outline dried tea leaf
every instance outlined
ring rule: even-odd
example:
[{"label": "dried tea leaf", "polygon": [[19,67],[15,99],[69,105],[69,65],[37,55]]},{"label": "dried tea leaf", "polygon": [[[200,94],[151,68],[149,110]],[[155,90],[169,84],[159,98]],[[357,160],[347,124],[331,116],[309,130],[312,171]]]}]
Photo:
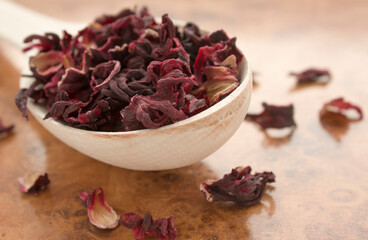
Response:
[{"label": "dried tea leaf", "polygon": [[255,173],[253,176],[251,173],[251,166],[245,167],[238,167],[232,170],[232,172],[228,174],[225,174],[223,178],[218,180],[208,180],[200,184],[200,189],[204,194],[207,201],[211,202],[216,201],[233,202],[242,206],[248,207],[259,203],[262,197],[267,183],[275,182],[275,175],[271,172]]},{"label": "dried tea leaf", "polygon": [[148,213],[145,214],[143,218],[133,212],[124,214],[124,218],[121,222],[122,225],[133,230],[135,239],[143,239],[149,237],[155,237],[161,239],[175,240],[177,236],[177,231],[174,225],[174,220],[173,216],[167,218],[162,218],[155,220],[152,219],[152,215]]},{"label": "dried tea leaf", "polygon": [[44,190],[46,187],[50,182],[49,178],[47,173],[43,174],[39,173],[29,173],[24,176],[25,177],[20,177],[18,180],[20,187],[21,192],[28,193],[36,195],[39,191]]},{"label": "dried tea leaf", "polygon": [[115,229],[119,224],[120,217],[113,208],[109,206],[105,199],[104,193],[102,188],[96,188],[90,195],[86,192],[81,192],[79,196],[82,201],[86,204],[88,211],[88,216],[91,223],[95,226],[100,229]]}]

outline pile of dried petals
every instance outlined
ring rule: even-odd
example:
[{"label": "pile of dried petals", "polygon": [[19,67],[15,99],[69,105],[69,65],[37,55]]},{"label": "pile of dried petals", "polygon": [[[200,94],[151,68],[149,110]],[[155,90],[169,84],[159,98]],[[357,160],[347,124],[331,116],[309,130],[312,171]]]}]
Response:
[{"label": "pile of dried petals", "polygon": [[204,35],[195,24],[189,23],[181,28],[175,26],[167,14],[163,15],[161,24],[157,23],[146,9],[136,12],[126,9],[116,15],[100,17],[74,37],[65,31],[61,38],[53,33],[48,33],[43,36],[33,34],[24,40],[30,45],[23,50],[39,49],[37,55],[30,58],[29,64],[35,80],[28,89],[22,89],[16,94],[15,101],[22,114],[27,118],[27,98],[31,97],[37,103],[44,103],[49,111],[45,118],[51,117],[73,127],[91,130],[106,131],[126,131],[147,128],[156,128],[185,119],[210,107],[232,92],[239,84],[238,65],[244,57],[235,45],[235,38],[229,38],[223,30]]}]

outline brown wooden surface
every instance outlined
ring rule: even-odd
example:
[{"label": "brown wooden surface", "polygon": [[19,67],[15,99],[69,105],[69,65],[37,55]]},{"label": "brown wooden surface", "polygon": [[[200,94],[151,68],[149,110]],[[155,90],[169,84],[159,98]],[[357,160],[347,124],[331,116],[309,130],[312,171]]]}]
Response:
[{"label": "brown wooden surface", "polygon": [[[218,151],[200,163],[182,169],[158,172],[138,172],[112,167],[89,158],[71,149],[52,136],[32,118],[26,122],[13,104],[13,96],[18,87],[19,71],[6,59],[4,54],[0,54],[0,116],[6,124],[15,123],[14,134],[0,141],[0,239],[133,239],[132,232],[122,227],[112,231],[98,230],[90,224],[84,207],[78,197],[79,192],[103,186],[108,203],[121,214],[132,211],[142,215],[148,211],[156,218],[174,215],[180,239],[352,239],[368,239],[368,127],[366,118],[329,134],[319,121],[318,112],[325,102],[341,96],[362,106],[364,113],[368,114],[367,72],[368,56],[368,5],[367,1],[332,0],[318,1],[266,0],[254,1],[151,1],[74,1],[17,0],[16,1],[37,11],[65,20],[89,21],[102,12],[113,13],[126,6],[147,5],[156,16],[167,12],[174,18],[194,21],[204,28],[211,30],[223,28],[232,36],[237,35],[239,45],[248,56],[253,69],[259,73],[257,77],[259,85],[254,91],[250,111],[259,112],[263,101],[275,104],[293,103],[295,107],[295,119],[298,126],[291,138],[278,141],[269,139],[253,124],[244,122],[234,136]],[[209,178],[218,178],[238,165],[251,165],[254,171],[273,171],[276,175],[276,182],[268,187],[260,205],[244,208],[218,203],[207,203],[198,189],[199,183]],[[295,80],[287,75],[291,71],[298,71],[311,66],[330,68],[334,79],[326,86],[295,89]],[[48,189],[37,196],[21,194],[16,178],[29,171],[44,171],[48,173],[52,182]],[[14,57],[20,56],[1,40],[1,51],[14,52]],[[334,137],[338,132],[339,140]]]}]

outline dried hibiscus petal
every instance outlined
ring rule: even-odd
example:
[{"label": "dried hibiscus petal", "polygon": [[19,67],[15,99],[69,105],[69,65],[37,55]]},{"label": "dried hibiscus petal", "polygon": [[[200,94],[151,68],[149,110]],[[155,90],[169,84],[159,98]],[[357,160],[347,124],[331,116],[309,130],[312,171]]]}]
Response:
[{"label": "dried hibiscus petal", "polygon": [[174,219],[172,215],[168,218],[162,218],[155,220],[152,219],[152,215],[148,213],[145,214],[143,218],[138,215],[134,213],[124,213],[124,218],[121,222],[122,225],[133,230],[135,239],[143,239],[147,237],[155,237],[161,239],[175,240],[177,236],[177,231],[174,225]]},{"label": "dried hibiscus petal", "polygon": [[347,131],[349,127],[349,123],[355,121],[360,121],[363,117],[363,113],[360,107],[357,106],[346,101],[342,98],[338,98],[329,102],[324,105],[320,112],[320,121],[323,128],[329,133],[337,140],[340,140]]},{"label": "dried hibiscus petal", "polygon": [[47,173],[43,174],[39,173],[33,173],[29,174],[26,174],[25,176],[18,179],[19,185],[20,183],[20,188],[21,192],[35,194],[35,195],[40,191],[45,189],[46,187],[50,182],[49,178]]},{"label": "dried hibiscus petal", "polygon": [[346,101],[341,97],[336,99],[335,99],[325,104],[320,112],[321,117],[329,113],[333,113],[338,114],[344,117],[348,120],[361,120],[363,117],[363,113],[361,109],[361,108],[356,105],[350,103],[350,102]]},{"label": "dried hibiscus petal", "polygon": [[200,184],[200,189],[204,194],[206,200],[210,202],[217,201],[227,201],[234,202],[237,204],[248,207],[259,203],[263,195],[265,188],[266,184],[271,182],[275,182],[275,175],[271,172],[255,173],[253,176],[251,173],[251,166],[245,167],[238,167],[232,170],[230,174],[225,174],[223,178],[219,180],[208,180]]},{"label": "dried hibiscus petal", "polygon": [[30,67],[32,71],[33,71],[35,75],[42,79],[51,77],[54,74],[63,66],[63,56],[61,52],[59,51],[51,51],[47,52],[41,52],[37,55],[33,57],[30,58]]},{"label": "dried hibiscus petal", "polygon": [[[270,105],[264,102],[262,105],[264,109],[260,114],[247,114],[245,119],[256,123],[260,125],[263,130],[267,130],[269,135],[275,135],[275,137],[281,137],[279,132],[270,134],[273,128],[282,131],[281,135],[285,136],[286,135],[290,135],[295,128],[296,124],[293,118],[294,108],[292,104],[284,106]],[[287,134],[283,134],[283,131],[286,129]]]},{"label": "dried hibiscus petal", "polygon": [[289,74],[297,78],[297,84],[316,83],[326,83],[331,80],[331,75],[329,71],[324,69],[320,69],[312,68],[299,73],[295,73],[293,72]]},{"label": "dried hibiscus petal", "polygon": [[79,196],[82,201],[86,204],[88,211],[88,216],[91,223],[95,226],[100,229],[115,229],[119,224],[120,217],[113,208],[109,206],[105,199],[104,194],[102,188],[96,188],[90,195],[86,192],[81,192]]},{"label": "dried hibiscus petal", "polygon": [[1,139],[9,135],[12,131],[14,127],[14,125],[6,126],[4,126],[1,119],[0,120],[0,139]]},{"label": "dried hibiscus petal", "polygon": [[239,82],[236,77],[236,73],[231,69],[227,67],[221,66],[208,66],[203,69],[203,72],[207,79],[202,86],[192,92],[193,95],[197,95],[203,91],[208,98],[211,106],[212,105],[218,102],[225,96],[226,96],[239,86]]},{"label": "dried hibiscus petal", "polygon": [[166,124],[179,121],[187,118],[183,110],[178,110],[174,107],[170,101],[166,100],[158,101],[150,99],[150,98],[138,95],[135,95],[131,100],[130,105],[123,110],[121,112],[123,126],[125,131],[138,130],[143,128],[143,127],[152,129],[157,128]]}]

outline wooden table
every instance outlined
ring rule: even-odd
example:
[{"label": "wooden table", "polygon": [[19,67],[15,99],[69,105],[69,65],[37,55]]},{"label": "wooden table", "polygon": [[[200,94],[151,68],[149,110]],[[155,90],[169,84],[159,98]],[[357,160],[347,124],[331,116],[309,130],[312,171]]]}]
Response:
[{"label": "wooden table", "polygon": [[[143,172],[121,169],[101,163],[83,155],[68,147],[50,134],[37,123],[33,117],[27,123],[13,104],[13,97],[18,87],[19,70],[15,68],[4,54],[0,54],[0,116],[6,124],[15,123],[14,134],[0,141],[0,239],[133,239],[132,232],[122,227],[112,231],[98,230],[89,223],[86,211],[78,196],[80,191],[103,187],[108,202],[121,214],[132,211],[142,215],[148,211],[156,218],[174,216],[180,239],[273,239],[368,239],[368,127],[366,119],[329,132],[320,123],[318,113],[324,103],[337,97],[341,96],[361,106],[364,113],[368,114],[367,70],[368,38],[368,3],[363,0],[294,1],[290,0],[228,1],[167,1],[154,2],[141,0],[134,3],[138,6],[147,5],[155,16],[168,12],[172,18],[194,21],[208,30],[226,29],[230,36],[238,36],[238,44],[248,56],[253,69],[258,72],[257,78],[259,85],[254,91],[249,112],[261,111],[261,102],[277,104],[294,103],[297,129],[290,138],[279,140],[270,139],[252,123],[244,122],[236,133],[223,147],[200,163],[176,170],[156,172]],[[247,208],[218,203],[207,203],[198,189],[199,183],[209,178],[218,178],[239,165],[251,165],[254,171],[273,171],[276,175],[276,183],[270,184],[260,204]],[[102,12],[113,13],[124,7],[133,6],[132,2],[117,0],[110,1],[68,0],[63,1],[15,0],[20,3],[37,11],[65,20],[90,21]],[[295,79],[288,75],[290,71],[298,71],[312,66],[329,68],[333,75],[332,81],[326,85],[295,89]],[[16,178],[30,171],[40,171],[49,173],[51,183],[48,189],[36,196],[21,194]],[[9,56],[19,57],[19,53],[2,40],[1,51]]]}]

